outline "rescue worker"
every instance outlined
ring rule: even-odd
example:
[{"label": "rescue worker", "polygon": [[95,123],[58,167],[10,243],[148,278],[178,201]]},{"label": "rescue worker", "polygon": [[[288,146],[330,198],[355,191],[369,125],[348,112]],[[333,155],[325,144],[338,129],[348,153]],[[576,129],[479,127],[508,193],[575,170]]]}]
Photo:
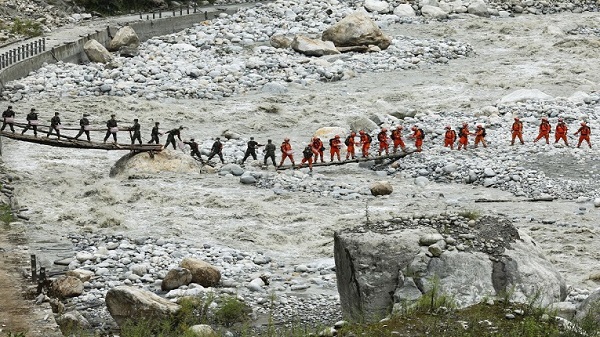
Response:
[{"label": "rescue worker", "polygon": [[341,162],[340,152],[342,145],[341,138],[340,140],[340,135],[335,135],[335,137],[329,140],[330,148],[330,162],[333,162],[334,156],[337,156],[337,160]]},{"label": "rescue worker", "polygon": [[250,137],[250,141],[247,142],[247,148],[243,160],[242,158],[241,164],[243,165],[246,159],[250,156],[255,160],[257,160],[257,156],[256,151],[257,148],[264,145],[257,143],[259,142],[254,141],[254,137]]},{"label": "rescue worker", "polygon": [[486,131],[484,127],[480,124],[478,124],[475,133],[475,138],[474,147],[477,148],[479,143],[481,143],[484,148],[487,148],[487,143],[485,139],[486,133]]},{"label": "rescue worker", "polygon": [[547,117],[542,117],[541,122],[539,128],[539,133],[537,137],[535,138],[534,143],[535,143],[542,138],[545,138],[547,144],[549,144],[549,135],[551,131],[551,126],[549,122]]},{"label": "rescue worker", "polygon": [[[181,136],[181,131],[185,127],[181,126],[178,128],[176,128],[166,132],[167,136],[166,142],[165,144],[165,148],[169,148],[168,147],[170,143],[173,147],[173,149],[177,149],[177,145],[176,142],[175,137],[177,137],[179,141],[182,141]],[[218,137],[217,140],[219,139]]]},{"label": "rescue worker", "polygon": [[588,144],[591,149],[591,144],[590,140],[591,130],[589,126],[587,126],[586,122],[582,122],[580,127],[577,132],[574,133],[574,135],[580,134],[579,140],[578,143],[577,148],[579,148],[582,142],[585,140]]},{"label": "rescue worker", "polygon": [[298,168],[302,168],[303,164],[307,162],[309,167],[309,169],[312,173],[312,169],[314,150],[312,142],[311,142],[304,148],[303,153],[303,158]]},{"label": "rescue worker", "polygon": [[3,121],[2,126],[0,129],[0,131],[3,131],[8,124],[13,134],[15,132],[14,127],[14,121],[15,113],[12,108],[12,106],[8,106],[6,110],[2,113]]},{"label": "rescue worker", "polygon": [[386,155],[389,155],[389,141],[387,133],[387,128],[382,128],[380,132],[378,133],[377,138],[379,142],[379,150],[378,155],[381,156],[383,151],[385,151]]},{"label": "rescue worker", "polygon": [[359,133],[360,137],[360,143],[362,147],[362,157],[365,158],[369,156],[369,151],[372,140],[372,137],[364,131],[360,129]]},{"label": "rescue worker", "polygon": [[117,120],[115,119],[116,115],[112,114],[110,119],[106,122],[107,130],[106,134],[104,138],[103,142],[106,143],[107,139],[112,135],[114,143],[117,143],[117,133],[118,131]]},{"label": "rescue worker", "polygon": [[415,139],[415,147],[417,152],[421,152],[422,150],[423,141],[424,137],[423,131],[415,125],[411,129],[414,133],[408,137]]},{"label": "rescue worker", "polygon": [[159,135],[161,134],[159,128],[159,122],[155,122],[155,126],[152,128],[151,133],[151,140],[147,143],[149,144],[156,143],[154,144],[159,144]]},{"label": "rescue worker", "polygon": [[140,145],[142,144],[141,135],[141,127],[139,123],[137,118],[133,120],[134,122],[132,129],[129,131],[133,131],[133,135],[131,137],[131,144],[134,144],[137,139]]},{"label": "rescue worker", "polygon": [[80,126],[80,129],[78,133],[75,137],[75,139],[77,139],[82,135],[85,133],[88,141],[91,141],[90,135],[89,128],[90,123],[88,119],[89,113],[88,115],[87,113],[82,115],[82,117],[79,122]]},{"label": "rescue worker", "polygon": [[557,143],[562,139],[567,147],[568,145],[569,147],[568,142],[567,136],[568,130],[568,126],[564,122],[562,118],[559,118],[556,126],[555,133],[555,143]]},{"label": "rescue worker", "polygon": [[445,133],[444,142],[444,147],[450,147],[452,151],[454,148],[454,142],[456,141],[457,135],[455,131],[451,129],[451,126],[446,126],[445,129],[446,129]]},{"label": "rescue worker", "polygon": [[196,157],[200,162],[203,162],[200,151],[199,150],[199,145],[193,138],[189,140],[191,141],[185,142],[184,140],[184,144],[186,144],[190,146],[190,154],[192,157]]},{"label": "rescue worker", "polygon": [[323,144],[323,143],[319,137],[314,137],[312,141],[312,147],[315,158],[314,161],[315,163],[320,157],[320,160],[323,164],[324,160],[323,157],[325,148]]},{"label": "rescue worker", "polygon": [[24,128],[21,134],[25,134],[25,132],[32,128],[34,132],[34,136],[37,137],[37,127],[39,122],[38,121],[38,113],[34,112],[37,110],[35,108],[31,108],[31,110],[26,117],[27,121],[27,125]]},{"label": "rescue worker", "polygon": [[464,122],[461,127],[458,135],[459,137],[457,150],[461,150],[461,148],[464,148],[464,150],[467,150],[468,140],[468,136],[471,134],[468,128],[468,123]]},{"label": "rescue worker", "polygon": [[[217,137],[211,148],[211,152],[208,158],[208,162],[209,161],[216,155],[218,155],[222,164],[225,164],[222,153],[223,145],[220,141],[220,137]],[[184,127],[180,127],[181,130]]]},{"label": "rescue worker", "polygon": [[278,167],[282,166],[286,158],[289,158],[292,163],[292,167],[296,166],[295,165],[295,162],[294,162],[292,149],[289,138],[285,138],[283,143],[281,144],[280,149],[282,153],[282,158]]},{"label": "rescue worker", "polygon": [[514,118],[514,122],[512,125],[512,129],[511,127],[512,133],[511,144],[509,145],[513,146],[514,144],[515,138],[519,139],[523,146],[524,142],[522,137],[523,127],[523,123],[519,120],[518,116]]},{"label": "rescue worker", "polygon": [[356,159],[355,150],[355,146],[356,142],[355,141],[356,133],[352,131],[350,135],[346,138],[345,143],[347,147],[346,160],[347,160],[351,157],[352,159]]},{"label": "rescue worker", "polygon": [[55,112],[55,114],[52,118],[50,122],[51,125],[50,126],[47,136],[48,137],[52,134],[53,130],[55,131],[59,139],[60,137],[60,133],[61,123],[60,119],[59,114],[58,112]]},{"label": "rescue worker", "polygon": [[395,130],[394,129],[391,133],[391,138],[393,141],[393,152],[396,153],[398,148],[399,146],[403,152],[406,152],[406,147],[404,142],[402,138],[402,133],[403,127],[400,125],[398,125]]},{"label": "rescue worker", "polygon": [[264,164],[264,166],[267,166],[267,159],[271,158],[273,165],[274,166],[278,166],[276,165],[275,156],[275,152],[276,148],[275,144],[273,144],[271,139],[268,139],[267,143],[265,147]]}]

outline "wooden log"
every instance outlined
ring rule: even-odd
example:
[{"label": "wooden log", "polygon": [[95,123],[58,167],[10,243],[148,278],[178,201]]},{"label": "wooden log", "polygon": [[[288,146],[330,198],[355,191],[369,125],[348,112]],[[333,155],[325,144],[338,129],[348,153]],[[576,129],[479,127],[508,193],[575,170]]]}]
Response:
[{"label": "wooden log", "polygon": [[554,201],[554,197],[538,197],[540,198],[522,199],[517,199],[513,200],[505,199],[489,199],[483,198],[477,199],[476,198],[475,203],[494,203],[515,202],[550,202]]},{"label": "wooden log", "polygon": [[[326,162],[322,163],[321,162],[313,163],[313,167],[332,166],[343,165],[353,163],[357,163],[371,161],[379,161],[389,159],[393,159],[397,160],[407,156],[408,155],[413,153],[413,151],[410,152],[393,154],[381,156],[369,157],[364,158],[362,157],[354,159],[350,159],[341,161]],[[284,170],[292,168],[298,168],[298,164],[294,167],[291,165],[283,165],[285,166],[278,167],[277,170]],[[301,167],[309,167],[306,163]]]}]

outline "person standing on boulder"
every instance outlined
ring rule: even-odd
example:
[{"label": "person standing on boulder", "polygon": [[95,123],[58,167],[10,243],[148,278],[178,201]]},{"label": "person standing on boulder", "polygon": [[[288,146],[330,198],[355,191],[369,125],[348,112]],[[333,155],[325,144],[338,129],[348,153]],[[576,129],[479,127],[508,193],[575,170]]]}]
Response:
[{"label": "person standing on boulder", "polygon": [[588,127],[586,122],[582,122],[580,127],[577,132],[574,133],[574,135],[580,135],[578,143],[577,148],[580,148],[582,142],[585,140],[588,144],[591,149],[591,144],[590,140],[591,130],[589,126]]},{"label": "person standing on boulder", "polygon": [[160,143],[159,138],[160,133],[161,135],[159,128],[159,122],[155,122],[155,126],[152,128],[151,133],[151,139],[148,143],[148,144],[152,144],[153,143],[158,144]]},{"label": "person standing on boulder", "polygon": [[60,139],[60,134],[61,122],[58,111],[57,113],[56,111],[55,114],[52,118],[50,122],[51,125],[50,126],[47,136],[48,137],[52,134],[53,130],[57,132],[56,133],[59,139]]},{"label": "person standing on boulder", "polygon": [[549,122],[547,117],[542,117],[541,122],[539,128],[539,133],[538,135],[533,142],[535,143],[542,138],[545,138],[547,145],[549,145],[549,135],[551,131],[551,126]]},{"label": "person standing on boulder", "polygon": [[444,147],[450,147],[452,151],[454,149],[454,145],[457,136],[455,131],[454,131],[449,125],[445,127],[446,131],[445,132],[444,143]]},{"label": "person standing on boulder", "polygon": [[250,141],[247,142],[247,148],[244,157],[241,162],[241,165],[243,165],[246,159],[250,156],[255,160],[257,160],[256,148],[264,145],[260,144],[254,140],[254,137],[250,137]]},{"label": "person standing on boulder", "polygon": [[465,121],[459,131],[459,138],[457,150],[461,150],[461,148],[464,148],[464,150],[467,150],[468,140],[468,136],[471,134],[468,128],[468,125]]},{"label": "person standing on boulder", "polygon": [[192,157],[196,157],[200,162],[203,162],[200,151],[199,150],[199,145],[193,138],[188,142],[183,141],[185,142],[183,143],[190,146],[190,153]]},{"label": "person standing on boulder", "polygon": [[37,110],[35,108],[31,108],[31,110],[26,117],[28,123],[27,124],[21,133],[22,135],[31,128],[32,128],[34,132],[34,136],[37,137],[37,127],[39,122],[38,121],[38,113],[34,112]]},{"label": "person standing on boulder", "polygon": [[564,122],[562,118],[559,118],[556,126],[555,133],[555,143],[557,143],[562,139],[567,147],[569,146],[567,137],[568,131],[568,126]]},{"label": "person standing on boulder", "polygon": [[264,166],[267,166],[267,161],[270,157],[274,166],[276,166],[275,155],[276,146],[273,144],[271,139],[268,139],[267,143],[265,147],[264,164]]},{"label": "person standing on boulder", "polygon": [[133,131],[133,133],[131,137],[131,144],[133,145],[137,139],[140,145],[142,144],[141,135],[141,126],[139,123],[137,118],[132,121],[134,122],[133,126],[130,131]]},{"label": "person standing on boulder", "polygon": [[180,128],[176,128],[166,132],[167,136],[167,139],[165,144],[165,148],[169,148],[168,147],[170,143],[173,147],[173,149],[177,149],[177,147],[175,138],[177,135],[178,140],[182,142],[181,135],[181,130],[183,130],[183,126],[178,127]]},{"label": "person standing on boulder", "polygon": [[224,161],[224,159],[222,153],[223,145],[220,141],[220,139],[221,138],[217,137],[211,148],[211,152],[208,158],[208,162],[209,161],[216,155],[218,155],[222,164],[226,163]]},{"label": "person standing on boulder", "polygon": [[313,155],[314,149],[312,145],[312,141],[304,148],[303,153],[303,158],[298,168],[299,170],[303,165],[303,164],[307,162],[309,167],[309,169],[312,173]]},{"label": "person standing on boulder", "polygon": [[85,133],[87,138],[87,142],[91,141],[90,135],[89,128],[90,123],[88,119],[89,114],[86,113],[85,112],[79,122],[80,124],[80,129],[78,133],[74,138],[77,139],[82,135]]},{"label": "person standing on boulder", "polygon": [[382,128],[377,137],[379,142],[379,150],[378,155],[381,156],[383,151],[385,151],[386,155],[389,155],[389,141],[387,133],[387,128]]},{"label": "person standing on boulder", "polygon": [[345,143],[347,147],[346,160],[347,160],[351,157],[352,159],[356,159],[355,150],[355,146],[356,142],[355,141],[356,134],[353,130],[350,135],[346,138]]},{"label": "person standing on boulder", "polygon": [[105,143],[112,133],[112,135],[114,143],[117,143],[117,133],[118,131],[117,120],[115,119],[116,115],[112,114],[111,119],[107,121],[106,125],[107,127],[107,131],[103,141]]},{"label": "person standing on boulder", "polygon": [[415,147],[417,152],[421,152],[423,143],[424,135],[423,131],[415,125],[411,129],[414,133],[409,137],[414,139],[415,141]]},{"label": "person standing on boulder", "polygon": [[341,161],[340,155],[340,151],[342,146],[342,143],[339,135],[335,135],[334,138],[330,139],[329,143],[330,147],[330,162],[333,162],[335,156],[337,156],[337,161]]},{"label": "person standing on boulder", "polygon": [[4,130],[7,124],[10,128],[13,134],[14,132],[15,134],[14,125],[14,121],[15,113],[12,108],[12,106],[8,106],[6,110],[2,113],[3,121],[2,126],[0,129],[0,131],[4,131]]},{"label": "person standing on boulder", "polygon": [[402,131],[403,127],[399,124],[391,133],[391,138],[393,141],[393,152],[397,154],[397,150],[399,146],[403,152],[406,152],[406,147],[404,142],[402,138]]},{"label": "person standing on boulder", "polygon": [[523,128],[523,124],[519,119],[518,117],[515,117],[511,128],[512,132],[511,144],[509,145],[513,146],[516,138],[520,139],[521,144],[524,145],[524,142],[522,136]]},{"label": "person standing on boulder", "polygon": [[289,158],[292,163],[292,168],[293,166],[294,168],[295,164],[293,157],[293,153],[289,138],[285,138],[283,143],[281,144],[280,149],[282,153],[282,158],[278,167],[279,168],[282,166],[286,158]]}]

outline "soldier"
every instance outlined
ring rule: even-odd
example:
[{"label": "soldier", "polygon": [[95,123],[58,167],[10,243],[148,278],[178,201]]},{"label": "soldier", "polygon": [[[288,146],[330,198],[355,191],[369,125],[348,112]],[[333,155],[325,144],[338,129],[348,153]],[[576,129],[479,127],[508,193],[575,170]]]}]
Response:
[{"label": "soldier", "polygon": [[112,114],[111,119],[107,121],[106,126],[107,124],[107,131],[104,140],[104,144],[110,136],[112,134],[114,142],[117,143],[117,133],[118,131],[117,120],[115,119],[116,115]]},{"label": "soldier", "polygon": [[21,134],[25,134],[25,132],[32,128],[34,132],[34,136],[37,137],[37,127],[39,123],[38,120],[38,115],[35,111],[37,110],[35,108],[31,108],[30,112],[26,117],[28,123],[27,124],[23,130]]},{"label": "soldier", "polygon": [[83,115],[79,122],[80,124],[80,129],[78,133],[75,137],[75,139],[78,139],[81,135],[85,133],[88,141],[91,141],[89,129],[90,123],[88,119],[89,114],[85,113],[87,114],[83,114]]},{"label": "soldier", "polygon": [[579,140],[578,143],[577,148],[580,148],[582,142],[585,140],[588,144],[591,149],[591,144],[590,140],[591,130],[589,126],[587,126],[586,122],[581,122],[581,126],[578,130],[578,131],[573,134],[576,135],[580,134]]},{"label": "soldier", "polygon": [[549,122],[547,117],[542,117],[542,119],[539,128],[539,133],[537,137],[535,138],[534,143],[543,138],[546,140],[547,145],[550,144],[549,141],[549,137],[551,130],[551,126]]},{"label": "soldier", "polygon": [[487,148],[487,143],[485,139],[486,133],[486,131],[483,125],[479,124],[477,127],[475,135],[475,138],[474,147],[477,148],[479,143],[481,143],[484,148]]},{"label": "soldier", "polygon": [[416,125],[414,125],[411,129],[413,132],[413,134],[409,136],[410,138],[414,139],[415,143],[415,147],[417,152],[421,152],[423,144],[424,134],[423,130],[421,129]]},{"label": "soldier", "polygon": [[273,144],[271,139],[268,139],[268,141],[265,147],[264,164],[264,166],[267,166],[267,159],[270,158],[271,158],[273,165],[276,166],[275,155],[276,146]]},{"label": "soldier", "polygon": [[255,140],[254,142],[254,137],[250,137],[250,141],[247,142],[247,147],[244,158],[242,159],[241,164],[243,165],[246,159],[250,156],[252,156],[254,160],[258,160],[257,159],[256,149],[261,146],[263,146],[262,144],[258,144]]},{"label": "soldier", "polygon": [[449,125],[445,127],[446,131],[445,132],[444,143],[444,147],[450,147],[452,151],[454,148],[454,144],[457,137],[456,131],[452,130],[451,125],[450,127]]},{"label": "soldier", "polygon": [[167,148],[170,143],[173,147],[173,149],[177,149],[176,145],[175,136],[177,136],[180,142],[181,140],[181,131],[185,127],[181,126],[180,127],[166,132],[167,136],[167,139],[165,144],[165,148]]},{"label": "soldier", "polygon": [[292,163],[293,168],[295,165],[294,159],[293,157],[293,153],[289,138],[285,138],[283,143],[281,144],[280,149],[282,153],[282,158],[278,167],[282,166],[286,158],[289,158]]},{"label": "soldier", "polygon": [[12,109],[12,106],[8,106],[7,110],[6,110],[2,113],[3,121],[2,126],[0,129],[0,131],[3,131],[8,124],[13,134],[15,132],[14,127],[14,121],[15,113]]},{"label": "soldier", "polygon": [[202,157],[201,159],[201,154],[199,150],[199,145],[193,138],[188,142],[184,142],[184,144],[186,144],[190,146],[190,153],[192,157],[197,157],[198,160],[202,162],[203,162]]},{"label": "soldier", "polygon": [[468,128],[468,125],[465,121],[462,126],[459,130],[459,140],[457,150],[459,150],[464,147],[464,150],[467,150],[468,140],[468,136],[471,134]]},{"label": "soldier", "polygon": [[56,133],[59,139],[60,139],[60,133],[61,123],[59,115],[58,111],[57,113],[56,111],[54,117],[52,117],[51,122],[50,128],[48,132],[47,137],[48,137],[52,134],[53,130],[57,132]]},{"label": "soldier", "polygon": [[356,134],[353,130],[350,135],[346,138],[345,143],[347,147],[346,160],[348,160],[351,156],[352,160],[356,158],[355,151],[355,146],[356,142],[355,140]]},{"label": "soldier", "polygon": [[379,150],[378,155],[381,156],[383,151],[385,151],[386,155],[389,155],[389,149],[388,151],[389,145],[389,141],[387,133],[387,128],[382,128],[377,137],[379,142]]},{"label": "soldier", "polygon": [[395,130],[393,130],[391,134],[391,138],[393,141],[393,152],[396,153],[398,148],[399,146],[403,152],[406,152],[406,147],[404,142],[402,138],[402,131],[403,127],[400,125],[398,125]]},{"label": "soldier", "polygon": [[209,161],[216,155],[218,155],[222,164],[224,164],[224,161],[222,153],[223,145],[220,141],[220,139],[221,138],[217,137],[211,148],[211,152],[208,158],[208,162]]},{"label": "soldier", "polygon": [[154,143],[158,144],[160,143],[159,140],[159,135],[161,134],[159,128],[159,122],[155,122],[155,126],[152,128],[151,135],[151,140],[147,143],[150,144]]},{"label": "soldier", "polygon": [[325,148],[323,143],[319,137],[314,137],[312,141],[312,147],[315,158],[314,161],[315,163],[320,157],[321,162],[324,162],[323,155],[324,157],[324,152]]},{"label": "soldier", "polygon": [[314,148],[312,142],[309,142],[307,146],[304,148],[303,153],[303,158],[298,168],[302,167],[304,163],[308,162],[309,169],[312,173],[313,160]]},{"label": "soldier", "polygon": [[131,144],[134,144],[137,139],[140,145],[142,144],[141,135],[141,127],[139,123],[137,118],[133,120],[134,122],[132,129],[129,131],[133,131],[133,135],[131,137]]},{"label": "soldier", "polygon": [[360,138],[360,143],[362,147],[362,156],[363,158],[368,157],[369,153],[370,146],[372,141],[372,137],[367,133],[363,130],[359,130]]},{"label": "soldier", "polygon": [[567,136],[568,132],[568,128],[566,124],[563,120],[562,118],[559,118],[556,126],[555,133],[555,143],[557,143],[562,139],[567,147],[569,146]]},{"label": "soldier", "polygon": [[511,131],[512,131],[511,146],[514,145],[515,139],[517,138],[519,139],[521,144],[523,145],[524,143],[522,136],[523,128],[523,123],[519,120],[518,116],[514,118],[514,123],[512,124]]},{"label": "soldier", "polygon": [[329,140],[330,150],[330,162],[333,162],[335,156],[339,162],[340,160],[341,162],[340,154],[340,150],[342,146],[342,141],[341,143],[340,135],[335,135],[334,138],[333,138]]}]

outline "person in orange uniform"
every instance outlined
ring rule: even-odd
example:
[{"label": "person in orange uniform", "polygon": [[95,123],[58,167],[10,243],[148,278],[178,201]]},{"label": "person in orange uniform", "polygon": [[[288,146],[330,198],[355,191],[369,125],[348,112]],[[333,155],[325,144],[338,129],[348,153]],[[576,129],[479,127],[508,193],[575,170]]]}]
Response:
[{"label": "person in orange uniform", "polygon": [[387,133],[387,128],[382,128],[377,137],[379,142],[379,156],[381,156],[383,151],[385,151],[386,155],[389,155],[389,141]]},{"label": "person in orange uniform", "polygon": [[518,117],[514,117],[514,122],[511,129],[512,131],[511,146],[514,145],[514,142],[517,137],[520,141],[523,146],[524,142],[522,136],[523,128],[523,124],[519,119]]},{"label": "person in orange uniform", "polygon": [[324,149],[323,143],[320,139],[319,137],[313,137],[312,143],[312,147],[314,155],[314,163],[315,161],[316,163],[320,156],[321,163],[322,162],[324,162],[323,156],[325,147]]},{"label": "person in orange uniform", "polygon": [[581,126],[578,130],[574,135],[580,134],[578,143],[577,148],[579,148],[582,142],[585,140],[588,144],[591,149],[591,144],[590,140],[591,130],[589,126],[587,126],[586,122],[581,122]]},{"label": "person in orange uniform", "polygon": [[282,158],[278,167],[278,168],[282,166],[286,158],[289,158],[292,163],[292,166],[295,166],[292,149],[289,138],[285,138],[283,143],[281,144],[280,149],[282,153]]},{"label": "person in orange uniform", "polygon": [[464,150],[467,150],[468,140],[468,136],[471,134],[468,128],[468,124],[466,122],[462,124],[462,126],[459,131],[459,138],[457,150],[461,150],[461,148],[464,148]]},{"label": "person in orange uniform", "polygon": [[369,149],[372,141],[372,137],[364,131],[360,130],[359,132],[360,136],[360,143],[362,146],[362,157],[368,157],[369,153]]},{"label": "person in orange uniform", "polygon": [[335,137],[329,140],[330,148],[330,161],[333,162],[334,156],[337,156],[337,160],[341,162],[340,154],[340,150],[342,146],[342,143],[339,135],[335,135]]},{"label": "person in orange uniform", "polygon": [[481,143],[484,148],[487,148],[487,143],[485,139],[486,133],[486,131],[482,124],[478,124],[476,128],[475,136],[474,147],[477,148],[479,143]]},{"label": "person in orange uniform", "polygon": [[457,135],[455,131],[451,129],[451,126],[446,126],[445,128],[446,130],[444,140],[444,147],[450,147],[452,151],[454,148],[454,143],[456,140]]},{"label": "person in orange uniform", "polygon": [[541,123],[539,127],[539,133],[537,137],[536,139],[535,137],[534,143],[543,138],[545,138],[547,144],[549,144],[549,135],[551,130],[551,126],[549,122],[547,117],[542,117]]},{"label": "person in orange uniform", "polygon": [[345,145],[347,146],[346,160],[348,160],[351,156],[352,160],[356,158],[355,151],[355,140],[356,134],[355,132],[351,132],[351,134],[347,137],[345,141]]},{"label": "person in orange uniform", "polygon": [[555,130],[555,143],[558,143],[561,138],[564,142],[566,146],[569,146],[567,137],[568,127],[564,122],[562,118],[559,118]]},{"label": "person in orange uniform", "polygon": [[304,148],[303,153],[303,158],[299,166],[298,165],[299,170],[303,165],[304,163],[308,163],[309,169],[312,173],[313,167],[313,157],[314,153],[313,152],[312,141],[308,143],[308,145]]},{"label": "person in orange uniform", "polygon": [[422,150],[423,141],[424,137],[423,131],[420,129],[415,125],[411,129],[414,133],[409,137],[414,139],[415,141],[415,147],[417,152],[421,152]]},{"label": "person in orange uniform", "polygon": [[398,148],[399,146],[403,152],[406,152],[406,147],[404,142],[402,139],[402,131],[403,127],[399,124],[391,133],[391,138],[393,141],[393,152],[396,153]]}]

